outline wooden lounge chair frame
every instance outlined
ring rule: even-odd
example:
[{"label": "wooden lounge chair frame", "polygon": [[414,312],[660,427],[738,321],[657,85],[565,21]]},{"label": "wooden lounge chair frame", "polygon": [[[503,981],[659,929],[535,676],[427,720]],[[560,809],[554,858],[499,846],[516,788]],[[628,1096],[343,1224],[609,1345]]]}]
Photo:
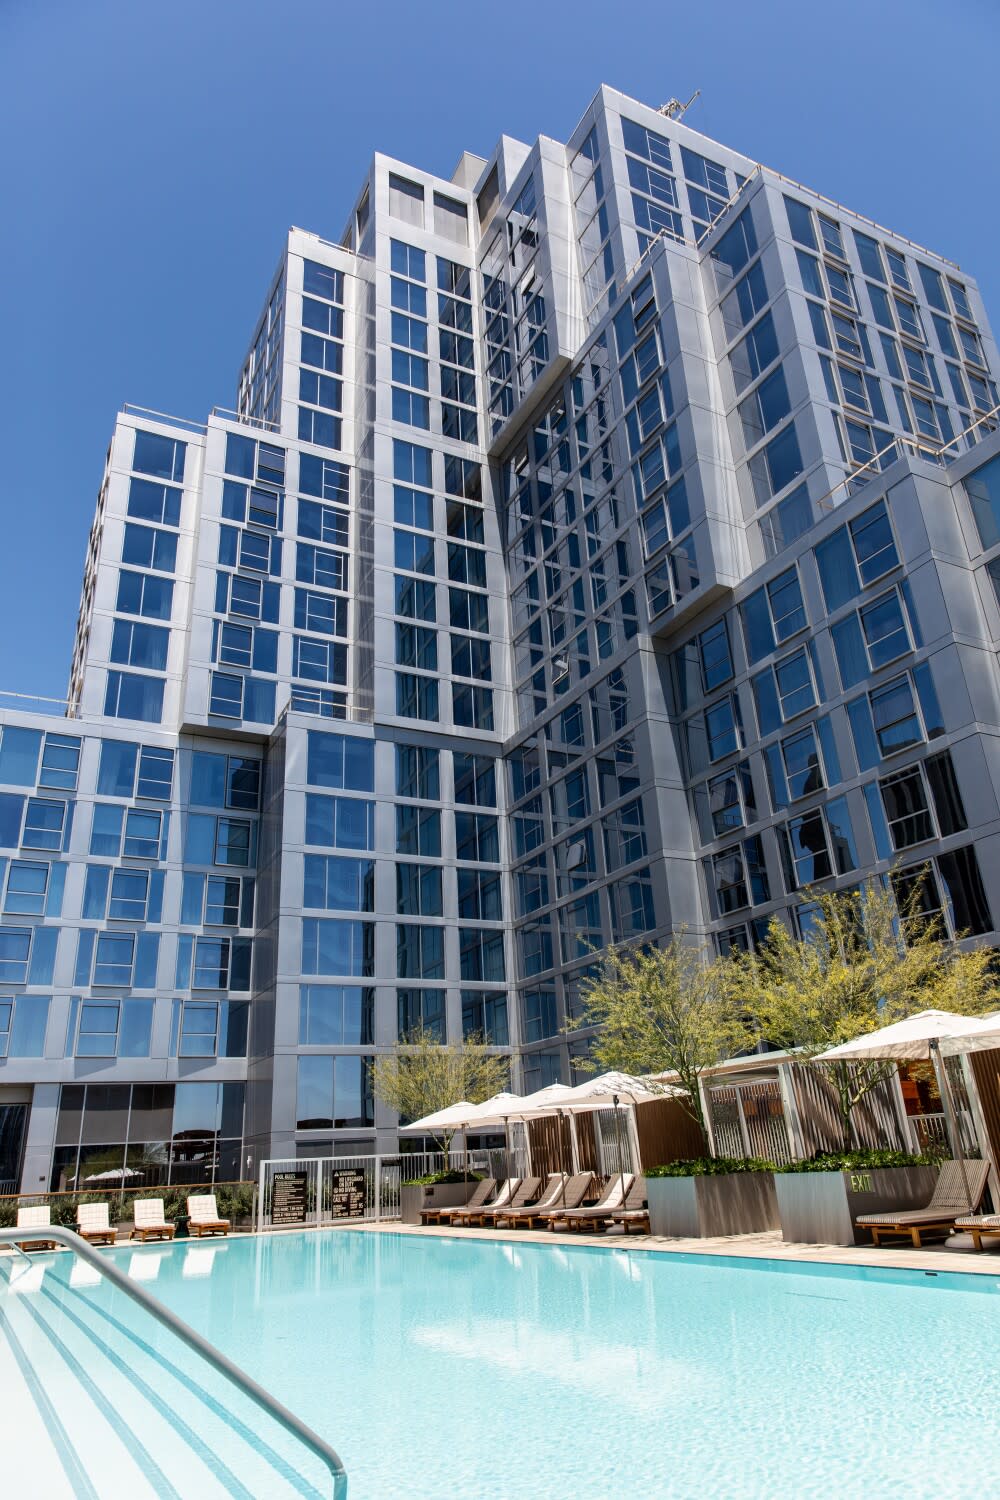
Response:
[{"label": "wooden lounge chair frame", "polygon": [[634,1229],[638,1232],[650,1233],[650,1224],[648,1207],[646,1203],[646,1183],[643,1175],[637,1173],[621,1207],[612,1211],[610,1217],[613,1222],[621,1224],[626,1235]]},{"label": "wooden lounge chair frame", "polygon": [[466,1204],[453,1206],[424,1208],[420,1212],[420,1224],[426,1225],[448,1221],[457,1209],[474,1209],[485,1205],[496,1190],[496,1179],[484,1178],[476,1183],[473,1193]]},{"label": "wooden lounge chair frame", "polygon": [[[17,1228],[30,1229],[41,1229],[51,1226],[51,1212],[49,1204],[19,1207],[17,1213]],[[23,1252],[34,1250],[53,1250],[57,1248],[56,1241],[34,1239],[17,1245]]]},{"label": "wooden lounge chair frame", "polygon": [[[101,1245],[115,1244],[117,1236],[116,1229],[109,1222],[109,1208],[108,1203],[78,1204],[76,1232],[90,1244]],[[104,1224],[92,1223],[87,1227],[87,1220],[100,1220],[102,1209]]]},{"label": "wooden lounge chair frame", "polygon": [[484,1208],[497,1208],[509,1205],[519,1185],[519,1178],[508,1178],[497,1184],[496,1195],[489,1205],[465,1205],[451,1210],[449,1220],[452,1225],[470,1223],[479,1218]]},{"label": "wooden lounge chair frame", "polygon": [[535,1205],[524,1208],[510,1208],[507,1212],[495,1214],[494,1221],[496,1226],[507,1225],[514,1228],[519,1225],[530,1228],[546,1223],[549,1213],[579,1207],[591,1189],[593,1181],[593,1172],[584,1172],[565,1179],[559,1174],[553,1174],[556,1179]]},{"label": "wooden lounge chair frame", "polygon": [[[214,1193],[187,1196],[188,1220],[188,1230],[190,1235],[199,1238],[206,1234],[219,1234],[228,1235],[231,1227],[231,1220],[219,1217]],[[202,1217],[197,1211],[192,1211],[192,1204],[211,1204],[211,1212],[206,1211]]]},{"label": "wooden lounge chair frame", "polygon": [[972,1237],[974,1249],[981,1252],[983,1248],[982,1241],[984,1237],[1000,1237],[1000,1214],[971,1215],[958,1218],[955,1222],[955,1231],[963,1233],[967,1233]]},{"label": "wooden lounge chair frame", "polygon": [[[573,1210],[558,1211],[549,1217],[549,1227],[554,1232],[561,1228],[584,1231],[589,1228],[595,1233],[603,1230],[610,1219],[615,1208],[622,1209],[634,1182],[633,1174],[625,1173],[623,1182],[622,1174],[615,1174],[604,1187],[601,1198],[593,1205]],[[616,1195],[616,1202],[608,1201]]]},{"label": "wooden lounge chair frame", "polygon": [[478,1220],[480,1227],[495,1224],[498,1216],[505,1214],[509,1211],[525,1207],[536,1202],[540,1193],[542,1182],[541,1176],[525,1177],[520,1181],[515,1192],[504,1205],[497,1207],[485,1206],[474,1218],[470,1216],[470,1223]]},{"label": "wooden lounge chair frame", "polygon": [[148,1213],[143,1215],[148,1221],[144,1223],[134,1222],[129,1238],[133,1239],[137,1238],[144,1243],[149,1238],[162,1239],[173,1239],[176,1232],[176,1225],[165,1220],[164,1213],[164,1201],[160,1199],[136,1199],[133,1205],[133,1211],[137,1217],[147,1204],[159,1204],[160,1220],[153,1220]]},{"label": "wooden lounge chair frame", "polygon": [[876,1213],[856,1217],[855,1224],[871,1231],[874,1245],[878,1246],[884,1237],[910,1238],[914,1248],[922,1248],[922,1236],[931,1234],[948,1236],[955,1229],[957,1220],[974,1216],[985,1190],[989,1166],[988,1162],[968,1161],[963,1164],[952,1160],[943,1163],[931,1200],[924,1208]]}]

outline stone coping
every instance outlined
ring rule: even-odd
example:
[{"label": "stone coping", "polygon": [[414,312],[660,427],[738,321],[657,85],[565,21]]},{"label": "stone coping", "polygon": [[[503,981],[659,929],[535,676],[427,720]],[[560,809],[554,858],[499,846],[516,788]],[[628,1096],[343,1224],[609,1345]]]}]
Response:
[{"label": "stone coping", "polygon": [[394,1221],[377,1224],[356,1224],[355,1232],[394,1233],[567,1246],[574,1245],[701,1256],[740,1258],[857,1267],[1000,1276],[1000,1239],[987,1242],[983,1252],[974,1252],[969,1235],[954,1235],[946,1246],[918,1250],[904,1247],[845,1246],[787,1243],[778,1229],[747,1235],[710,1238],[669,1238],[616,1231],[600,1234],[505,1229],[454,1229],[446,1225],[409,1226]]}]

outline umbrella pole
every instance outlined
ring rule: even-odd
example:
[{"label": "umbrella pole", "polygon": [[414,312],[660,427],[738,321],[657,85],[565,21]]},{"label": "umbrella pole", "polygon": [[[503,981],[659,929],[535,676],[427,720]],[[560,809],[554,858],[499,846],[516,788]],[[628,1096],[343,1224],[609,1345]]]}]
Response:
[{"label": "umbrella pole", "polygon": [[568,1128],[568,1120],[565,1112],[559,1112],[558,1118],[560,1126],[560,1165],[562,1180],[562,1192],[561,1196],[563,1210],[566,1205],[566,1189],[567,1175],[563,1169],[564,1165],[563,1150],[565,1138]]},{"label": "umbrella pole", "polygon": [[951,1136],[953,1155],[958,1162],[969,1207],[968,1212],[972,1211],[971,1197],[959,1124],[957,1119],[945,1060],[941,1056],[938,1038],[932,1038],[929,1044],[945,1112],[949,1132]]},{"label": "umbrella pole", "polygon": [[621,1208],[624,1208],[625,1193],[624,1186],[624,1157],[621,1133],[620,1114],[620,1100],[617,1093],[613,1097],[613,1105],[615,1113],[616,1137],[619,1155]]}]

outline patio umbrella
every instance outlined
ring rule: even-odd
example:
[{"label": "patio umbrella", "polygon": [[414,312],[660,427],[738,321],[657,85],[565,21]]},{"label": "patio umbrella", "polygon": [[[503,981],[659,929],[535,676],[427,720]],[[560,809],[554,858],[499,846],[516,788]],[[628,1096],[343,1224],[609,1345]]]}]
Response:
[{"label": "patio umbrella", "polygon": [[502,1126],[504,1133],[506,1173],[510,1177],[509,1119],[517,1116],[517,1112],[524,1102],[524,1096],[515,1095],[506,1091],[502,1091],[477,1106],[473,1107],[467,1124],[480,1128]]},{"label": "patio umbrella", "polygon": [[[476,1106],[467,1101],[461,1101],[434,1112],[399,1130],[399,1134],[436,1134],[440,1131],[446,1135],[462,1129],[470,1112],[475,1110]],[[468,1158],[467,1141],[464,1156],[464,1170],[467,1178]]]},{"label": "patio umbrella", "polygon": [[127,1168],[110,1169],[103,1172],[87,1176],[82,1180],[86,1183],[93,1182],[107,1182],[114,1181],[121,1182],[128,1178],[143,1177],[143,1172],[125,1167]]},{"label": "patio umbrella", "polygon": [[968,1026],[959,1034],[942,1038],[940,1048],[942,1056],[952,1056],[974,1051],[1000,1049],[1000,1011],[989,1015],[970,1020]]},{"label": "patio umbrella", "polygon": [[609,1100],[614,1111],[616,1139],[619,1155],[620,1179],[624,1197],[624,1154],[621,1137],[620,1106],[622,1097],[633,1105],[679,1092],[673,1088],[617,1071],[612,1071],[585,1080],[569,1090],[560,1101],[560,1108],[569,1111],[591,1111],[608,1108]]},{"label": "patio umbrella", "polygon": [[847,1042],[818,1055],[813,1061],[822,1062],[893,1060],[931,1061],[936,1065],[953,1155],[959,1163],[964,1185],[968,1194],[964,1154],[947,1071],[941,1059],[942,1042],[959,1043],[966,1036],[982,1029],[982,1019],[929,1009]]}]

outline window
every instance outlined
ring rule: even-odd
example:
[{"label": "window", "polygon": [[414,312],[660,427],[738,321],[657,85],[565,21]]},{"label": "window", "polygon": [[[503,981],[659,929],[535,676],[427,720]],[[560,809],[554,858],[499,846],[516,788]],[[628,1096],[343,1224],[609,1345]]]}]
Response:
[{"label": "window", "polygon": [[921,741],[923,737],[910,680],[904,675],[867,694],[880,757],[890,755]]},{"label": "window", "polygon": [[446,1040],[445,1006],[445,991],[437,988],[401,988],[396,990],[397,1004],[397,1037],[401,1044],[413,1039],[421,1032],[430,1040],[442,1043]]},{"label": "window", "polygon": [[709,780],[706,786],[709,823],[706,831],[709,837],[721,836],[755,821],[757,816],[755,797],[749,763],[744,761],[722,774]]},{"label": "window", "polygon": [[880,789],[893,847],[897,851],[934,837],[935,833],[922,776],[919,767],[913,766],[880,781]]},{"label": "window", "polygon": [[719,912],[723,915],[771,899],[760,837],[755,835],[714,856],[711,863],[712,882]]},{"label": "window", "polygon": [[158,671],[166,671],[169,630],[165,627],[143,624],[137,621],[115,620],[110,653],[110,660],[115,663]]},{"label": "window", "polygon": [[366,1058],[355,1056],[313,1056],[301,1056],[298,1061],[296,1127],[300,1131],[371,1127],[374,1120],[374,1107],[370,1079],[370,1066]]},{"label": "window", "polygon": [[411,916],[443,916],[441,872],[440,865],[410,864],[401,862],[396,864],[397,914]]},{"label": "window", "polygon": [[152,483],[147,480],[131,478],[127,508],[128,515],[136,519],[175,527],[179,526],[182,491],[166,485]]},{"label": "window", "polygon": [[436,748],[407,745],[396,745],[396,791],[399,796],[438,801],[440,794],[439,753]]},{"label": "window", "polygon": [[347,919],[303,917],[302,922],[302,974],[341,975],[351,977],[371,977],[374,971],[374,923]]},{"label": "window", "polygon": [[436,618],[436,593],[434,583],[424,579],[395,575],[395,613],[403,617],[434,622]]},{"label": "window", "polygon": [[507,998],[506,991],[488,991],[462,990],[462,1014],[463,1036],[466,1040],[473,1036],[481,1038],[488,1046],[505,1047],[509,1045]]},{"label": "window", "polygon": [[309,730],[308,737],[307,779],[310,785],[371,792],[374,788],[374,746],[372,741],[363,737],[332,734]]},{"label": "window", "polygon": [[303,290],[336,303],[343,302],[343,272],[320,264],[308,259],[303,259]]},{"label": "window", "polygon": [[791,407],[783,366],[779,366],[759,384],[752,393],[741,402],[739,409],[745,446],[749,450],[789,414]]},{"label": "window", "polygon": [[495,761],[491,757],[455,752],[453,756],[456,803],[495,807],[497,802]]},{"label": "window", "polygon": [[135,935],[129,934],[98,933],[95,949],[93,972],[93,982],[94,986],[125,987],[131,986],[135,941]]},{"label": "window", "polygon": [[304,860],[303,906],[310,907],[364,912],[374,910],[374,861],[306,854]]},{"label": "window", "polygon": [[964,483],[982,546],[987,549],[1000,542],[1000,457],[996,457],[967,476]]},{"label": "window", "polygon": [[814,549],[827,609],[833,611],[858,593],[860,589],[877,580],[898,565],[899,559],[884,500],[856,518],[848,526],[840,528]]},{"label": "window", "polygon": [[397,924],[396,930],[397,946],[397,976],[401,978],[416,978],[439,979],[444,977],[444,928],[436,925]]},{"label": "window", "polygon": [[463,981],[496,983],[505,979],[506,971],[502,931],[480,928],[459,928],[460,974]]},{"label": "window", "polygon": [[424,224],[424,188],[419,184],[393,173],[389,173],[389,213],[392,217],[422,228]]},{"label": "window", "polygon": [[135,471],[179,484],[183,482],[186,447],[185,443],[146,431],[136,430],[132,466]]},{"label": "window", "polygon": [[441,811],[410,804],[396,804],[396,853],[432,858],[441,858]]},{"label": "window", "polygon": [[500,857],[499,846],[498,818],[492,815],[455,811],[456,858],[460,861],[498,864]]},{"label": "window", "polygon": [[896,659],[911,649],[910,640],[899,594],[896,590],[892,590],[859,611],[849,615],[831,628],[842,683],[846,689],[862,680],[868,673]]},{"label": "window", "polygon": [[104,708],[105,715],[112,718],[132,720],[150,723],[159,723],[161,719],[164,684],[163,679],[110,670],[107,675]]},{"label": "window", "polygon": [[823,812],[817,809],[790,821],[778,830],[787,890],[791,893],[803,886],[827,878],[833,871]]},{"label": "window", "polygon": [[797,571],[793,566],[750,595],[741,606],[748,657],[751,664],[774,650],[776,645],[803,629],[807,623]]},{"label": "window", "polygon": [[293,639],[293,657],[292,676],[306,680],[345,685],[347,681],[347,646],[330,640],[325,640],[296,635]]},{"label": "window", "polygon": [[374,848],[374,803],[360,798],[336,797],[314,793],[306,793],[305,842],[310,845],[366,851]]},{"label": "window", "polygon": [[741,393],[754,380],[778,357],[779,348],[771,312],[766,311],[742,341],[731,350],[729,357],[737,393]]},{"label": "window", "polygon": [[172,532],[127,523],[125,527],[122,554],[122,562],[141,568],[152,568],[159,571],[173,572],[175,567],[177,538]]},{"label": "window", "polygon": [[794,419],[750,459],[748,465],[758,505],[762,505],[802,474],[803,466]]},{"label": "window", "polygon": [[334,551],[299,542],[296,548],[296,579],[301,582],[329,589],[346,590],[348,586],[348,558],[345,552]]},{"label": "window", "polygon": [[347,600],[313,592],[302,588],[295,588],[294,623],[296,628],[314,633],[341,636],[347,636]]},{"label": "window", "polygon": [[122,568],[119,572],[119,578],[116,607],[118,611],[156,619],[169,620],[171,615],[173,584],[172,580]]},{"label": "window", "polygon": [[743,747],[743,727],[738,701],[735,694],[730,694],[704,711],[705,731],[709,760],[713,762]]},{"label": "window", "polygon": [[5,914],[41,916],[45,914],[45,906],[50,870],[49,863],[21,860],[12,860],[9,865],[3,909]]},{"label": "window", "polygon": [[216,836],[214,860],[216,864],[247,867],[251,862],[251,850],[253,839],[253,824],[248,820],[220,818],[216,820]]},{"label": "window", "polygon": [[300,985],[299,994],[299,1044],[303,1046],[356,1046],[371,1045],[373,1037],[374,990],[352,986]]},{"label": "window", "polygon": [[63,832],[67,817],[67,803],[60,801],[29,797],[21,834],[21,847],[59,852],[63,846]]},{"label": "window", "polygon": [[149,887],[149,872],[123,869],[112,871],[108,912],[109,919],[136,922],[145,922]]},{"label": "window", "polygon": [[807,651],[800,649],[753,677],[752,682],[760,734],[765,736],[793,717],[811,708],[817,700]]},{"label": "window", "polygon": [[425,677],[410,673],[397,672],[395,676],[396,686],[396,713],[401,717],[434,721],[438,720],[438,683],[434,677]]}]

